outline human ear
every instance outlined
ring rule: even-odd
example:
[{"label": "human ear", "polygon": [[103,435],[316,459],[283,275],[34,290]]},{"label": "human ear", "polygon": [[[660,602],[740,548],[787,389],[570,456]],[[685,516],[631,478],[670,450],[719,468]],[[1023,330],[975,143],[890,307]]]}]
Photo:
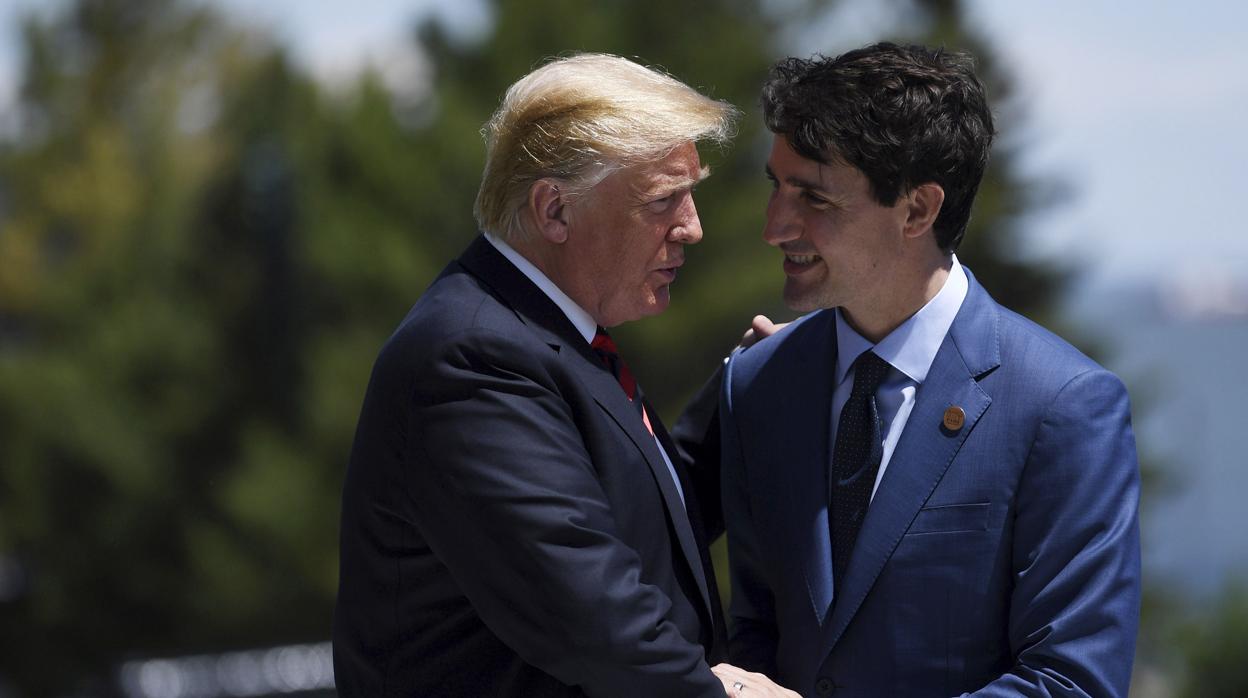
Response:
[{"label": "human ear", "polygon": [[568,231],[566,191],[561,191],[558,181],[544,177],[533,183],[529,189],[528,205],[529,213],[540,235],[549,242],[559,245],[567,241]]},{"label": "human ear", "polygon": [[933,182],[928,182],[915,187],[906,195],[907,205],[907,212],[905,224],[905,233],[907,237],[918,237],[931,229],[942,207],[945,195],[942,186]]}]

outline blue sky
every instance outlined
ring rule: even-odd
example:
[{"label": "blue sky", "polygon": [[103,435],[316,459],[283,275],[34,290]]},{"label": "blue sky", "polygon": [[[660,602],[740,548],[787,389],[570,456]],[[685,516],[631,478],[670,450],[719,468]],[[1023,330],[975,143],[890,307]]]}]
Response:
[{"label": "blue sky", "polygon": [[[1037,254],[1067,256],[1102,280],[1130,279],[1248,277],[1248,240],[1238,214],[1248,191],[1248,138],[1244,128],[1248,106],[1248,3],[1225,0],[1179,3],[1144,0],[1128,4],[1103,0],[998,1],[970,0],[971,20],[983,29],[1021,80],[1030,116],[1026,124],[1000,124],[1006,137],[1021,137],[1027,142],[1025,167],[1065,178],[1076,193],[1074,200],[1032,222],[1028,248]],[[382,64],[397,84],[411,79],[422,69],[418,59],[406,47],[406,34],[417,11],[442,13],[469,32],[485,20],[478,2],[441,3],[430,0],[356,0],[349,2],[211,0],[241,17],[269,27],[310,69],[329,80],[344,79],[368,61]],[[855,34],[866,39],[898,20],[871,3],[854,0],[830,21],[795,42],[795,54],[818,50],[822,31],[828,36]],[[60,0],[9,0],[0,7],[0,110],[10,104],[18,71],[16,16],[19,11],[58,5]]]}]

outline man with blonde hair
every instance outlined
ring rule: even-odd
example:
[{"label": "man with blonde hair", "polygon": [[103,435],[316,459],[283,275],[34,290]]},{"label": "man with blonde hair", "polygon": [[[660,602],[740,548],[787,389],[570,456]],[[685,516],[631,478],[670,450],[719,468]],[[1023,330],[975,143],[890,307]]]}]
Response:
[{"label": "man with blonde hair", "polygon": [[695,143],[728,141],[736,111],[660,73],[610,55],[578,55],[547,63],[512,85],[485,131],[488,157],[474,212],[483,232],[429,287],[380,352],[365,399],[344,487],[339,594],[334,633],[336,679],[341,696],[721,696],[750,682],[752,696],[778,689],[736,670],[718,679],[708,664],[722,656],[724,628],[705,543],[723,528],[718,509],[718,473],[690,470],[603,329],[664,311],[687,245],[703,237],[691,190],[705,175]]}]

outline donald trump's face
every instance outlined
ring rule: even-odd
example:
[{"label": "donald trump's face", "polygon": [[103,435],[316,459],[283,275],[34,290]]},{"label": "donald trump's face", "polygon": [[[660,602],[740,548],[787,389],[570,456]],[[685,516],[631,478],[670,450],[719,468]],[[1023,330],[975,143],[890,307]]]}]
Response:
[{"label": "donald trump's face", "polygon": [[684,261],[684,245],[697,243],[703,236],[692,193],[693,187],[708,174],[701,166],[696,147],[691,143],[678,147],[660,161],[615,171],[567,207],[568,233],[564,258],[569,261],[561,287],[601,325],[607,327],[663,312],[670,301],[670,287]]}]

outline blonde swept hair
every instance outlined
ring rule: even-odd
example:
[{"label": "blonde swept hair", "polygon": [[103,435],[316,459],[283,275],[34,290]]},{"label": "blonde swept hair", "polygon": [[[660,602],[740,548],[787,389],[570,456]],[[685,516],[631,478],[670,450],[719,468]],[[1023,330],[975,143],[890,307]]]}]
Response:
[{"label": "blonde swept hair", "polygon": [[486,163],[473,212],[481,229],[509,240],[524,236],[521,218],[532,184],[543,178],[557,178],[572,197],[585,192],[615,170],[658,160],[683,144],[707,140],[723,145],[732,137],[738,110],[727,102],[713,100],[664,73],[610,54],[584,53],[553,60],[524,76],[507,90],[497,111],[481,130],[486,143]]}]

